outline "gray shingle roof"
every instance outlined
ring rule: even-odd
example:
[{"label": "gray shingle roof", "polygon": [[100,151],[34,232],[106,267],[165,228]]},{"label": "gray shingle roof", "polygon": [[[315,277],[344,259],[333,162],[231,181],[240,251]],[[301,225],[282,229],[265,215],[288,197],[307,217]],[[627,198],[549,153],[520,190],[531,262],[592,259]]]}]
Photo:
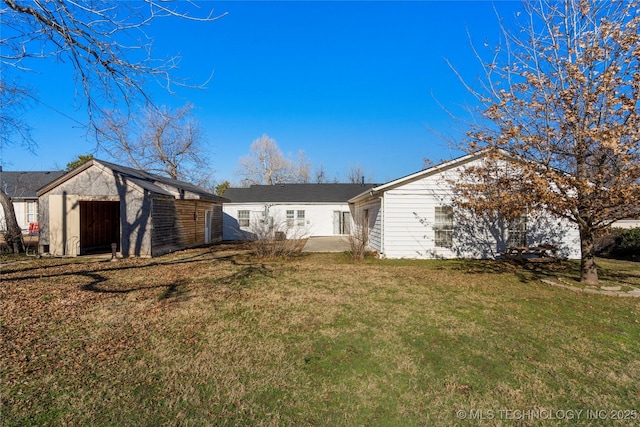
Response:
[{"label": "gray shingle roof", "polygon": [[140,170],[112,163],[97,159],[94,159],[99,163],[107,167],[120,175],[126,176],[140,186],[150,191],[161,194],[171,194],[167,191],[158,185],[162,184],[176,189],[190,192],[206,198],[221,201],[226,201],[222,198],[209,192],[193,184],[150,173]]},{"label": "gray shingle roof", "polygon": [[351,198],[357,195],[377,186],[379,184],[348,184],[334,183],[332,184],[288,184],[266,185],[253,185],[247,188],[228,188],[223,195],[226,198],[235,203],[267,202],[272,203],[345,203]]},{"label": "gray shingle roof", "polygon": [[167,190],[167,188],[181,193],[185,192],[189,192],[197,195],[201,198],[211,200],[220,203],[225,202],[228,200],[213,194],[193,184],[150,173],[132,168],[97,159],[93,159],[63,175],[59,178],[40,189],[39,194],[44,194],[72,177],[97,164],[107,168],[142,188],[156,194],[169,195],[173,196],[172,192]]},{"label": "gray shingle roof", "polygon": [[0,174],[0,185],[3,191],[13,199],[22,199],[37,198],[37,191],[66,173],[63,171],[2,171]]}]

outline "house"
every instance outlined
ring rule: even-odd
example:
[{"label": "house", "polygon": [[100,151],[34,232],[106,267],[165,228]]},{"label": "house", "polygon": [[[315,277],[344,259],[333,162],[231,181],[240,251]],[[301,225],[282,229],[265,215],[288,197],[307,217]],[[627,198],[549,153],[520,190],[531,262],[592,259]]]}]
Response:
[{"label": "house", "polygon": [[248,238],[255,235],[262,228],[268,228],[283,232],[289,238],[300,238],[304,237],[349,235],[353,223],[348,203],[349,199],[366,190],[373,188],[377,184],[355,184],[334,183],[330,184],[295,184],[253,185],[247,188],[228,188],[223,195],[229,200],[223,204],[223,240],[236,240]]},{"label": "house", "polygon": [[494,258],[511,246],[533,246],[547,243],[558,247],[558,254],[571,259],[579,259],[581,255],[579,233],[576,225],[547,213],[528,214],[514,221],[505,221],[498,218],[481,218],[454,206],[452,184],[464,169],[483,161],[482,153],[462,157],[395,180],[363,192],[349,200],[352,214],[361,220],[368,233],[369,247],[385,258]]},{"label": "house", "polygon": [[[24,233],[37,229],[38,215],[38,203],[37,190],[63,175],[65,171],[3,171],[0,168],[0,185],[2,189],[12,200],[15,213],[18,224]],[[6,231],[5,213],[2,207],[0,207],[0,232]]]},{"label": "house", "polygon": [[640,219],[625,219],[621,220],[617,220],[611,224],[611,228],[618,228],[627,229],[636,228],[640,227]]},{"label": "house", "polygon": [[39,251],[56,256],[74,256],[91,253],[111,252],[111,245],[115,243],[117,251],[124,257],[133,256],[150,257],[176,250],[222,240],[222,202],[225,200],[191,184],[99,160],[93,159],[50,183],[38,191],[40,232]]}]

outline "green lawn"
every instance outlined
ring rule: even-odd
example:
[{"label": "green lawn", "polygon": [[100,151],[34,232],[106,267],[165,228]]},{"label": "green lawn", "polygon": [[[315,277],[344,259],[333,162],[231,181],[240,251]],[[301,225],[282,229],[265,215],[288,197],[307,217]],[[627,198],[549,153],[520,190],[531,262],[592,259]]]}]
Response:
[{"label": "green lawn", "polygon": [[[458,425],[638,425],[640,417],[640,341],[640,303],[638,299],[576,293],[544,284],[538,279],[561,276],[576,279],[576,264],[528,269],[493,261],[410,261],[372,260],[353,264],[346,254],[311,254],[280,261],[258,260],[226,246],[186,251],[151,260],[94,261],[34,259],[2,266],[0,286],[1,426],[48,425],[252,425],[371,426]],[[640,285],[640,268],[637,263],[599,260],[605,281]]]}]

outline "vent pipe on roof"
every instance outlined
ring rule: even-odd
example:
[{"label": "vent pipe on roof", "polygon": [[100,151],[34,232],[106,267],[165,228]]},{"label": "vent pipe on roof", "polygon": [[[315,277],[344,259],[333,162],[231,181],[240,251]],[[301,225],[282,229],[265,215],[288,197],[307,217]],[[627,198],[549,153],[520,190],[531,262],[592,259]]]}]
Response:
[{"label": "vent pipe on roof", "polygon": [[365,184],[365,177],[363,174],[361,182],[361,186],[364,186]]}]

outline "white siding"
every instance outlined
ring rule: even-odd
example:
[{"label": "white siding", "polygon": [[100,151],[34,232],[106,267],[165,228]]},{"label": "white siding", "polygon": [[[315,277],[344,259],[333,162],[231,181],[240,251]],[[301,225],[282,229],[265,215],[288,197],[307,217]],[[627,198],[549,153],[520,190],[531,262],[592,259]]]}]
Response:
[{"label": "white siding", "polygon": [[627,229],[640,227],[640,220],[634,220],[628,219],[630,220],[620,220],[616,221],[611,224],[611,228],[620,228]]},{"label": "white siding", "polygon": [[369,200],[364,203],[360,203],[354,206],[352,214],[354,221],[358,218],[363,218],[365,210],[368,210],[368,216],[369,222],[367,225],[369,230],[368,237],[368,248],[379,253],[383,253],[382,242],[382,228],[383,222],[381,205],[382,199],[378,198]]},{"label": "white siding", "polygon": [[[272,218],[273,224],[282,231],[286,231],[288,238],[304,238],[316,236],[334,236],[334,211],[349,212],[349,207],[347,203],[324,204],[281,204],[259,203],[224,203],[223,208],[223,240],[239,240],[249,237],[259,222],[264,220],[265,211],[268,212],[268,216]],[[238,227],[238,210],[250,210],[250,227]],[[293,226],[287,226],[286,210],[295,210]],[[304,211],[304,225],[300,225],[298,219],[298,211]]]},{"label": "white siding", "polygon": [[[29,229],[29,223],[27,220],[27,203],[35,203],[34,208],[35,209],[34,222],[38,221],[37,217],[38,207],[37,199],[33,199],[31,200],[13,200],[13,205],[17,220],[18,224],[24,233],[27,233]],[[6,231],[6,222],[3,208],[0,205],[0,231]]]},{"label": "white siding", "polygon": [[449,248],[434,247],[434,232],[435,206],[450,206],[450,200],[440,194],[435,193],[425,181],[421,189],[419,185],[413,185],[387,191],[384,197],[384,256],[388,258],[450,258],[455,256]]},{"label": "white siding", "polygon": [[[454,206],[454,220],[453,243],[452,248],[436,247],[434,227],[436,206],[452,206],[452,194],[450,184],[459,174],[460,169],[452,168],[390,187],[381,193],[373,194],[377,199],[376,203],[383,209],[376,217],[382,220],[381,224],[371,227],[370,246],[380,252],[382,256],[389,258],[493,258],[506,248],[507,235],[506,224],[494,218],[483,218],[461,210]],[[540,214],[527,218],[527,244],[532,245],[551,243],[559,246],[561,255],[574,259],[581,257],[577,227],[567,221]],[[357,209],[362,209],[374,201],[370,198],[358,202]],[[379,237],[374,235],[374,231],[382,231]]]},{"label": "white siding", "polygon": [[539,214],[528,218],[527,231],[527,240],[528,245],[537,245],[545,243],[550,243],[558,246],[559,255],[572,259],[581,259],[581,253],[580,236],[577,226],[564,219],[557,219],[549,215]]}]

